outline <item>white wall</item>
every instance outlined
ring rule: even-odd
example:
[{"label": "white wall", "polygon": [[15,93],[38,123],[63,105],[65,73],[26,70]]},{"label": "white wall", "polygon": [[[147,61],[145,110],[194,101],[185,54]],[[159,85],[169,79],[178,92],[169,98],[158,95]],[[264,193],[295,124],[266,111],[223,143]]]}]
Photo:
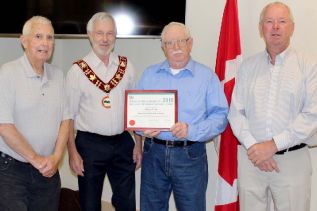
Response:
[{"label": "white wall", "polygon": [[[191,30],[194,41],[192,56],[196,59],[212,68],[214,67],[220,27],[223,9],[225,4],[225,0],[187,0],[186,23]],[[312,0],[304,0],[300,1],[290,0],[285,0],[284,2],[290,5],[293,11],[295,19],[295,32],[293,37],[292,44],[296,48],[310,53],[316,56],[317,50],[317,26],[314,24],[317,19],[317,2]],[[264,49],[263,41],[259,38],[257,28],[258,18],[261,8],[270,1],[264,0],[238,0],[239,6],[240,30],[243,57],[247,57]],[[158,39],[119,39],[117,42],[116,51],[129,57],[140,74],[147,65],[161,61],[164,57],[160,49],[160,43]],[[84,56],[89,50],[89,42],[85,39],[57,39],[52,62],[60,67],[66,72],[70,67],[72,62]],[[208,144],[209,176],[209,181],[207,193],[207,210],[213,210],[215,191],[215,181],[217,170],[217,157],[212,143]],[[23,53],[17,38],[0,38],[0,64],[16,58]],[[317,149],[311,149],[312,162],[314,167],[312,190],[311,210],[317,210],[317,165],[316,161],[317,155]],[[71,188],[77,188],[77,182],[75,177],[69,172],[67,154],[61,167],[62,185]],[[108,182],[106,182],[103,198],[110,202],[111,191]],[[140,171],[136,172],[137,180],[137,197],[139,194]],[[171,199],[171,206],[170,210],[176,210]]]}]

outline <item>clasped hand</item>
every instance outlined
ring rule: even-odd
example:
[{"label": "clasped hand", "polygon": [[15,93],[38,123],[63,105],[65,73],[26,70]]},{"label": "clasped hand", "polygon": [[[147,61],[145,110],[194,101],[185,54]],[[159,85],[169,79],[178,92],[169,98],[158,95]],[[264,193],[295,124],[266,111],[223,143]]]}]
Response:
[{"label": "clasped hand", "polygon": [[274,171],[279,172],[279,169],[277,164],[273,157],[273,155],[277,152],[277,148],[274,141],[272,140],[268,140],[263,142],[254,144],[247,150],[247,154],[250,161],[257,167],[261,170],[270,172]]},{"label": "clasped hand", "polygon": [[41,174],[45,177],[51,177],[57,172],[59,160],[55,155],[51,155],[46,157],[38,155],[37,155],[32,163],[33,166],[37,169],[38,169]]}]

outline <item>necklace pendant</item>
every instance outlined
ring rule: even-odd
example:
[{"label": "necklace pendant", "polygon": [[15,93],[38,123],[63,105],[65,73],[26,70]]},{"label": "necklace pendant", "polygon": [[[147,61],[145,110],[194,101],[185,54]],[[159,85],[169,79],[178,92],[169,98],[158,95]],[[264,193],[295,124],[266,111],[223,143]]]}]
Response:
[{"label": "necklace pendant", "polygon": [[111,108],[111,104],[109,94],[107,94],[104,98],[103,96],[102,102],[101,100],[103,107],[105,107],[107,109]]}]

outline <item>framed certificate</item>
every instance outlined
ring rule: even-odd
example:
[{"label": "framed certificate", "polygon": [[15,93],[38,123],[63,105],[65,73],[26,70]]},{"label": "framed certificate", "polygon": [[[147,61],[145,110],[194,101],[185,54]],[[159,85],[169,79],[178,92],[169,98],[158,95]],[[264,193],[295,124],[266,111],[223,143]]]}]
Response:
[{"label": "framed certificate", "polygon": [[126,90],[125,95],[124,126],[125,130],[138,130],[155,129],[163,131],[167,131],[176,123],[178,118],[177,113],[178,104],[177,97],[177,90]]}]

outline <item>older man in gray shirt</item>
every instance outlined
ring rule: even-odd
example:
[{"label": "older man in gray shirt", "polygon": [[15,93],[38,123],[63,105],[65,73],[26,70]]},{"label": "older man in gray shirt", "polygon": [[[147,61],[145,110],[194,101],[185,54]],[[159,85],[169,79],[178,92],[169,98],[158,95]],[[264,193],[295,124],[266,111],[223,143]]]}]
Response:
[{"label": "older man in gray shirt", "polygon": [[50,59],[53,50],[54,40],[54,31],[49,20],[40,16],[35,16],[26,22],[23,28],[23,33],[20,39],[25,50],[25,54],[17,60],[5,64],[1,67],[0,74],[0,192],[0,209],[4,211],[54,211],[58,210],[58,205],[60,189],[60,178],[57,170],[67,139],[69,123],[64,103],[63,85],[64,87],[63,73],[57,68],[45,62]]}]

